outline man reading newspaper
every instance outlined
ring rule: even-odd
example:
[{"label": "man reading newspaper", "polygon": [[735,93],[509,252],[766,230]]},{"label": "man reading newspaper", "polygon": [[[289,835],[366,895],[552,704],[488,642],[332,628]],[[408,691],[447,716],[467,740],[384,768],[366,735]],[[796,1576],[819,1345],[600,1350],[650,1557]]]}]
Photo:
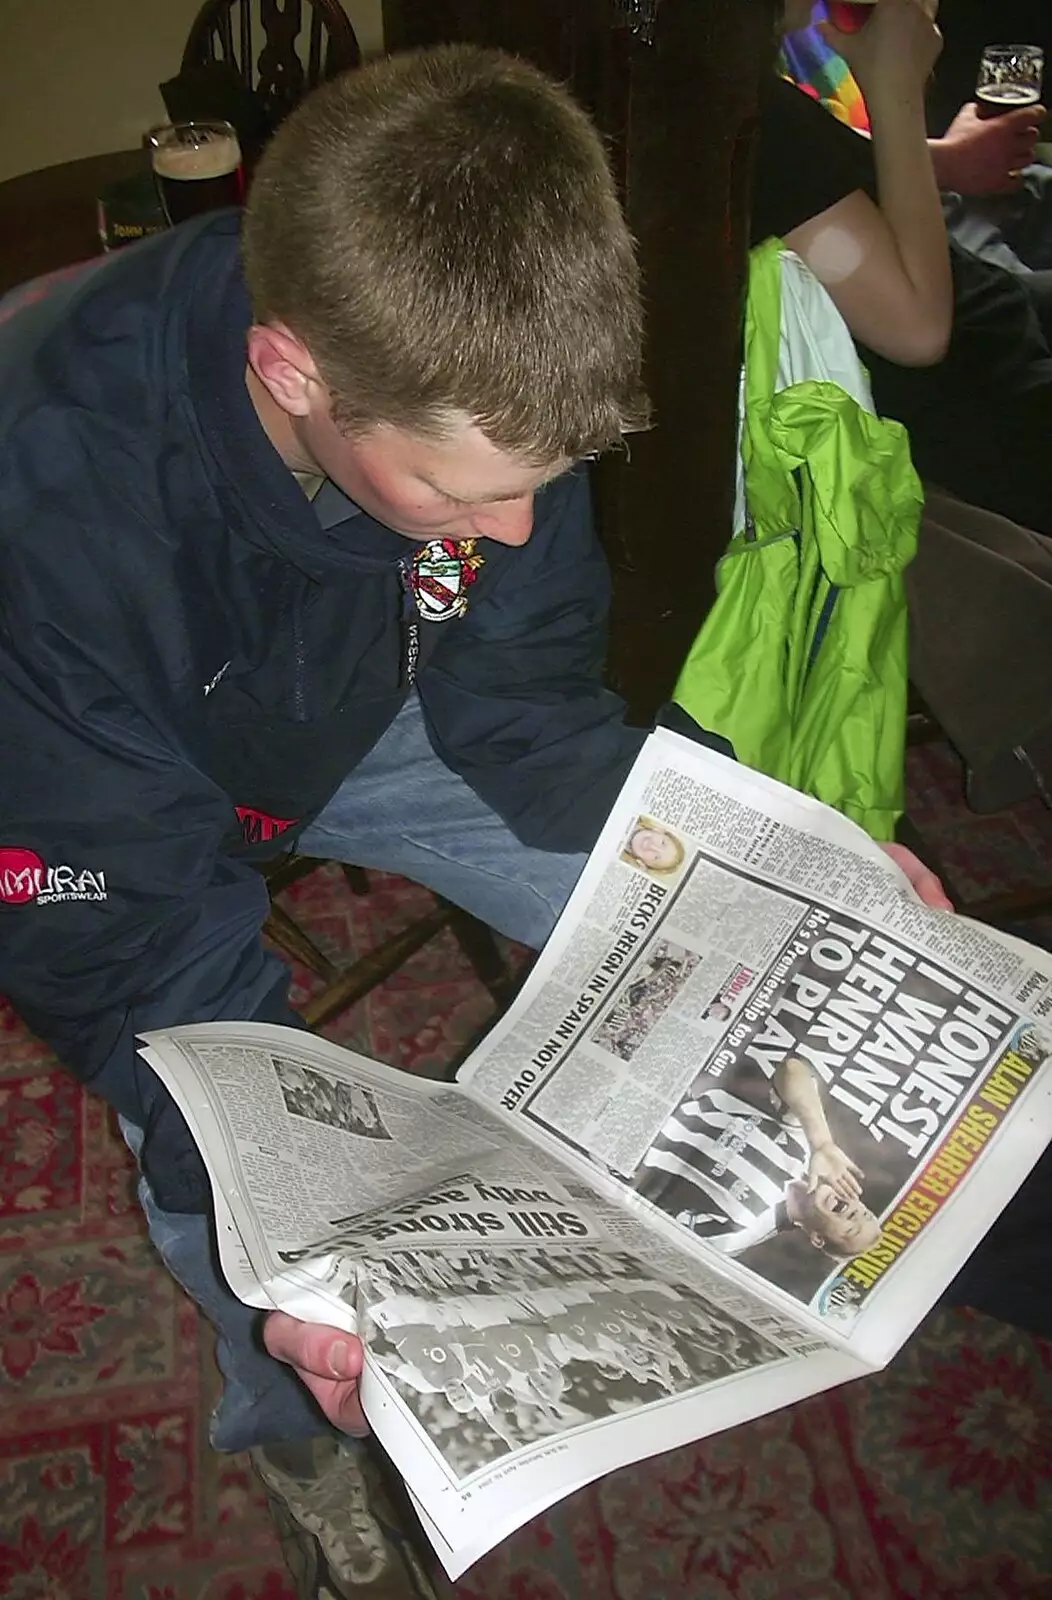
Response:
[{"label": "man reading newspaper", "polygon": [[[300,1032],[230,1021],[147,1033],[142,1049],[197,1136],[214,1188],[220,1261],[232,1290],[249,1304],[344,1327],[362,1340],[365,1412],[411,1493],[451,1579],[548,1504],[626,1463],[689,1443],[887,1365],[967,1262],[988,1262],[1018,1209],[1011,1199],[1052,1140],[1052,1082],[1045,1033],[1052,1015],[1052,958],[1037,948],[926,905],[859,828],[832,810],[663,728],[647,738],[567,904],[519,996],[448,1085],[417,1079]],[[625,848],[643,815],[679,845],[671,873]]]}]

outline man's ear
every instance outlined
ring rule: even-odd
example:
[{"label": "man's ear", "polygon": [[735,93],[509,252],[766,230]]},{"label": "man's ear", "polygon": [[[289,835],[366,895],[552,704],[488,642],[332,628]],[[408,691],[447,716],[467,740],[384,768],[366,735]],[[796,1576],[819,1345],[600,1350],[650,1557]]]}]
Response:
[{"label": "man's ear", "polygon": [[322,382],[312,356],[305,345],[285,327],[279,324],[253,324],[248,331],[246,346],[247,359],[250,367],[280,409],[291,416],[303,416],[309,414]]},{"label": "man's ear", "polygon": [[807,1236],[812,1246],[819,1251],[824,1250],[827,1242],[821,1233],[814,1231],[808,1231]]}]

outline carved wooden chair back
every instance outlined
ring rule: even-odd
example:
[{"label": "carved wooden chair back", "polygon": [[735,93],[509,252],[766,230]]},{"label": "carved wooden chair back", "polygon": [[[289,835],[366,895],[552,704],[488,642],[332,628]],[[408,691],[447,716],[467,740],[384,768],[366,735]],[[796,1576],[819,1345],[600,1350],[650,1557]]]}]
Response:
[{"label": "carved wooden chair back", "polygon": [[337,0],[205,0],[190,29],[182,60],[182,71],[219,61],[235,70],[245,85],[255,93],[272,127],[277,125],[311,88],[342,71],[360,65],[361,52],[353,26]]}]

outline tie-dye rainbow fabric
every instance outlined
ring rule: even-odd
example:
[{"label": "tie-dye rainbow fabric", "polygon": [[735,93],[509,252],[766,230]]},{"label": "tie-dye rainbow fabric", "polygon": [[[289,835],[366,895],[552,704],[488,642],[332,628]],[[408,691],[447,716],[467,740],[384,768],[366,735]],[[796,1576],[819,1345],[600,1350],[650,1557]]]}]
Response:
[{"label": "tie-dye rainbow fabric", "polygon": [[812,13],[811,26],[784,36],[780,64],[783,74],[816,99],[837,118],[858,131],[869,132],[868,114],[862,94],[846,63],[829,45],[813,24],[828,17],[824,0],[817,0]]}]

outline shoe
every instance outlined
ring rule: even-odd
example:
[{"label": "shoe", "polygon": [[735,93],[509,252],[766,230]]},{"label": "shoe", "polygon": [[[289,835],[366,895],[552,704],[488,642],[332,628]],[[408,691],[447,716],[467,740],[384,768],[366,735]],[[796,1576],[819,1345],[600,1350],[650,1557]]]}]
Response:
[{"label": "shoe", "polygon": [[439,1600],[404,1528],[398,1524],[378,1470],[365,1443],[322,1436],[309,1440],[256,1447],[248,1452],[252,1465],[265,1486],[284,1557],[301,1600]]}]

